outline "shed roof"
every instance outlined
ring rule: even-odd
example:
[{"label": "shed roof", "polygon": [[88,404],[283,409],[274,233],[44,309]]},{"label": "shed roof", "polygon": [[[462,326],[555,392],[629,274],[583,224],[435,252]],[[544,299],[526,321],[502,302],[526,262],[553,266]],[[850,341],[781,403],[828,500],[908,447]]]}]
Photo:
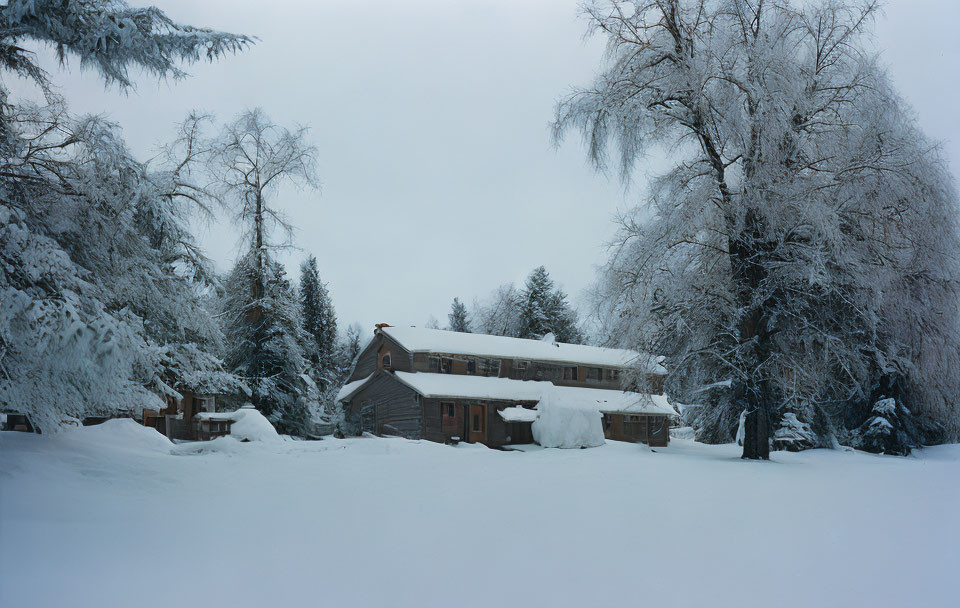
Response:
[{"label": "shed roof", "polygon": [[505,401],[539,401],[549,392],[553,398],[569,405],[603,412],[637,414],[676,415],[665,396],[593,388],[557,386],[549,382],[535,381],[526,381],[503,378],[427,373],[411,373],[397,371],[394,377],[426,398],[442,398],[485,399]]},{"label": "shed roof", "polygon": [[[397,327],[385,326],[378,330],[410,352],[472,355],[495,358],[505,358],[575,364],[621,367],[625,367],[642,362],[645,356],[635,351],[574,344],[558,343],[538,340],[414,327]],[[666,370],[658,362],[650,361],[650,373],[666,374]]]}]

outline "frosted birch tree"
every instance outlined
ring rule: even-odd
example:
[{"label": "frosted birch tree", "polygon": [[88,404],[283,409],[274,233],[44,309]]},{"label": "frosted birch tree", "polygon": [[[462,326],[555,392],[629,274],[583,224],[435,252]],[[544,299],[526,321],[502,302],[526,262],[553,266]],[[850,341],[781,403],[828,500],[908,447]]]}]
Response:
[{"label": "frosted birch tree", "polygon": [[273,258],[271,252],[289,245],[292,229],[276,200],[278,189],[284,183],[312,188],[317,186],[315,147],[308,143],[306,127],[291,130],[275,125],[261,109],[254,109],[243,113],[222,128],[221,133],[209,143],[209,162],[222,203],[234,210],[249,248],[240,257],[231,275],[224,311],[229,347],[226,357],[229,367],[245,378],[252,392],[251,398],[255,407],[269,417],[284,432],[304,434],[317,407],[317,388],[308,373],[308,362],[301,346],[306,340],[296,302],[282,268]]},{"label": "frosted birch tree", "polygon": [[895,378],[918,421],[955,439],[959,427],[955,399],[959,373],[957,324],[957,193],[936,146],[927,140],[862,41],[878,8],[875,2],[844,1],[798,3],[757,0],[615,0],[583,4],[592,31],[607,39],[607,51],[602,71],[590,87],[575,90],[558,104],[554,136],[576,129],[585,140],[589,157],[598,168],[607,168],[611,148],[624,181],[647,153],[668,151],[676,161],[672,169],[651,182],[644,204],[622,218],[620,234],[601,282],[609,341],[668,357],[670,390],[681,399],[694,399],[700,387],[731,379],[733,407],[746,411],[744,458],[767,458],[771,425],[788,409],[822,420],[827,432],[838,436],[851,404],[866,401],[882,378]]}]

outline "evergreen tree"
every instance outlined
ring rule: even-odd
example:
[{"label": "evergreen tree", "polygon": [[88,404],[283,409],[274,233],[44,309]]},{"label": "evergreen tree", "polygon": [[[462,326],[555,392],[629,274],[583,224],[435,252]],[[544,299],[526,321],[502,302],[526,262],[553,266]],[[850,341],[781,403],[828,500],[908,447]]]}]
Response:
[{"label": "evergreen tree", "polygon": [[[225,332],[229,345],[226,362],[230,369],[245,378],[250,389],[250,402],[283,433],[301,435],[309,431],[318,394],[307,373],[309,366],[301,346],[307,337],[301,326],[296,297],[282,266],[252,247],[235,265],[227,282],[224,303]],[[259,266],[265,260],[267,265]]]},{"label": "evergreen tree", "polygon": [[583,339],[576,325],[575,313],[570,309],[566,294],[555,285],[544,266],[539,266],[529,275],[524,288],[519,297],[519,326],[518,337],[524,338],[539,339],[552,332],[558,342],[580,343]]},{"label": "evergreen tree", "polygon": [[448,314],[449,330],[464,333],[471,333],[467,310],[465,305],[459,301],[459,298],[455,297],[453,301],[451,313]]},{"label": "evergreen tree", "polygon": [[162,395],[177,397],[187,388],[214,392],[236,384],[212,352],[219,344],[219,329],[203,305],[202,294],[212,286],[206,264],[187,228],[189,215],[204,205],[209,193],[187,175],[197,157],[187,151],[163,168],[138,162],[128,151],[116,126],[99,117],[73,117],[28,48],[30,42],[55,44],[62,60],[74,55],[83,67],[92,66],[107,83],[129,89],[128,67],[137,66],[157,76],[183,77],[176,63],[196,61],[202,52],[210,60],[244,47],[250,39],[174,23],[156,8],[131,8],[121,0],[58,2],[50,0],[12,0],[0,6],[0,68],[34,81],[44,92],[47,105],[15,102],[0,79],[0,301],[0,403],[14,404],[44,430],[55,430],[66,416],[108,415],[120,408],[163,407]]},{"label": "evergreen tree", "polygon": [[352,367],[362,348],[361,341],[361,328],[356,324],[351,324],[346,331],[340,347],[340,357],[341,383],[345,381],[352,371]]},{"label": "evergreen tree", "polygon": [[552,298],[554,287],[553,282],[544,266],[540,266],[532,271],[520,296],[520,318],[519,337],[524,338],[539,339],[552,331],[550,313],[553,306]]},{"label": "evergreen tree", "polygon": [[314,370],[314,377],[322,391],[334,383],[339,375],[337,356],[337,323],[334,308],[326,286],[320,279],[315,256],[311,256],[301,264],[300,305],[303,328],[308,337],[305,350]]}]

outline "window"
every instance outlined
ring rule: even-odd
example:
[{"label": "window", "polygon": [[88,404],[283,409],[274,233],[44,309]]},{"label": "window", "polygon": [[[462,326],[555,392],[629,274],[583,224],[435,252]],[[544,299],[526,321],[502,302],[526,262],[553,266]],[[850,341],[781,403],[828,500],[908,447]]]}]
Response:
[{"label": "window", "polygon": [[597,368],[591,367],[587,368],[586,375],[586,379],[590,381],[601,381],[603,378],[603,372],[602,368]]},{"label": "window", "polygon": [[449,358],[440,358],[440,373],[445,373],[447,374],[452,373],[452,367],[453,361]]},{"label": "window", "polygon": [[470,375],[476,374],[476,359],[468,359],[466,363],[466,373]]},{"label": "window", "polygon": [[620,377],[620,370],[616,369],[607,369],[607,379],[612,380],[619,381]]},{"label": "window", "polygon": [[455,404],[452,402],[441,402],[441,410],[442,416],[449,418],[455,418]]},{"label": "window", "polygon": [[385,369],[390,369],[392,360],[391,355],[389,352],[382,354],[382,367]]},{"label": "window", "polygon": [[603,419],[604,429],[609,429],[611,426],[612,422],[611,418],[612,417],[607,414],[603,414]]},{"label": "window", "polygon": [[529,361],[523,361],[519,360],[514,362],[514,368],[517,370],[524,371],[528,368]]},{"label": "window", "polygon": [[482,432],[482,418],[479,413],[474,412],[473,417],[473,425],[472,430],[475,432]]},{"label": "window", "polygon": [[575,381],[578,380],[578,368],[574,366],[575,367],[565,367],[563,375],[564,380],[571,380]]},{"label": "window", "polygon": [[500,367],[501,361],[497,359],[484,358],[480,360],[480,369],[482,374],[486,376],[491,376],[495,377],[500,375]]}]

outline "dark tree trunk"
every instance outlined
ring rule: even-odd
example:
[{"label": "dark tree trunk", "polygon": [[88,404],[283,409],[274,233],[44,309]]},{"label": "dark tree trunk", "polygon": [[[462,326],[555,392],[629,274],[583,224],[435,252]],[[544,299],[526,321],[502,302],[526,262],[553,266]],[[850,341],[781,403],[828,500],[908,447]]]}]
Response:
[{"label": "dark tree trunk", "polygon": [[747,213],[744,231],[746,238],[731,242],[731,263],[738,302],[742,310],[748,311],[738,325],[739,340],[744,350],[743,359],[748,377],[745,381],[744,389],[740,394],[744,409],[748,412],[745,422],[744,449],[742,459],[769,459],[770,417],[773,407],[773,396],[765,365],[771,354],[771,335],[768,328],[767,300],[756,301],[756,294],[762,290],[766,275],[764,261],[769,245],[763,241],[759,218],[754,210]]},{"label": "dark tree trunk", "polygon": [[743,443],[742,459],[760,459],[765,460],[769,459],[770,417],[766,405],[762,390],[756,391],[757,387],[749,387],[748,391],[757,396],[752,398],[748,397],[752,409],[749,410],[745,420],[745,433]]}]

